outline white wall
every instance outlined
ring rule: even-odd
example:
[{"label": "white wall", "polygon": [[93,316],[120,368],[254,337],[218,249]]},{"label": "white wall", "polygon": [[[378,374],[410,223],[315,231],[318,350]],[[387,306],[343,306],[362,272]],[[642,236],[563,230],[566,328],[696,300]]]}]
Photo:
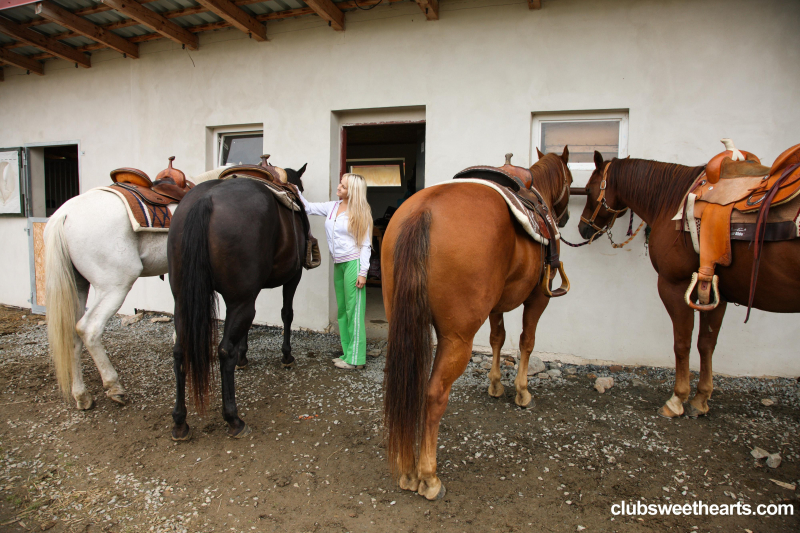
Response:
[{"label": "white wall", "polygon": [[[334,137],[343,111],[416,106],[426,119],[426,184],[447,180],[458,170],[474,164],[502,164],[505,152],[515,152],[515,164],[530,163],[532,113],[605,109],[629,109],[629,153],[633,156],[695,165],[721,150],[717,139],[729,136],[767,162],[800,139],[800,106],[796,105],[800,76],[800,3],[783,1],[599,0],[549,0],[540,11],[529,11],[524,0],[512,2],[485,0],[443,0],[440,21],[427,22],[416,4],[408,2],[347,14],[346,32],[334,32],[316,17],[268,23],[269,43],[256,43],[234,29],[201,35],[199,51],[189,52],[166,40],[142,45],[140,60],[123,59],[117,52],[94,52],[92,69],[77,69],[63,61],[47,61],[45,77],[31,76],[8,66],[0,90],[0,147],[75,139],[81,140],[81,189],[107,184],[110,169],[133,165],[153,174],[164,168],[168,155],[177,155],[176,165],[191,175],[206,170],[209,126],[264,123],[265,148],[276,165],[296,167],[309,163],[304,180],[310,200],[329,200],[339,155]],[[606,241],[562,253],[574,287],[570,296],[553,302],[540,324],[536,349],[631,363],[672,365],[671,324],[657,296],[654,272],[643,252],[641,236],[626,251],[611,250]],[[748,325],[742,327],[743,309],[731,308],[715,358],[715,370],[738,374],[800,375],[795,317],[755,313]],[[0,301],[23,306],[28,296],[27,238],[20,220],[0,219],[3,253],[0,257]],[[295,325],[317,329],[329,325],[329,259],[318,269],[305,273],[295,301]],[[168,285],[156,278],[138,281],[121,310],[130,313],[133,307],[172,310]],[[275,290],[261,293],[257,321],[279,324],[280,294]],[[517,346],[520,311],[507,317],[509,347]],[[574,199],[567,238],[578,239],[575,229],[583,198]],[[487,327],[475,343],[488,345]],[[321,222],[314,221],[316,234],[322,235]]]}]

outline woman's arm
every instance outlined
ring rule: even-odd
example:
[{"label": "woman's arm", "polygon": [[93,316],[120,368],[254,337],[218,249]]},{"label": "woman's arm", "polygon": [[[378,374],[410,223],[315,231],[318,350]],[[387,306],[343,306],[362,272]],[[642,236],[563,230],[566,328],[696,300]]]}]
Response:
[{"label": "woman's arm", "polygon": [[372,233],[371,228],[361,246],[360,253],[360,265],[357,284],[357,288],[362,288],[365,284],[367,273],[370,265],[371,249],[371,235]]},{"label": "woman's arm", "polygon": [[301,200],[308,215],[316,215],[327,216],[332,206],[336,202],[308,202],[304,197],[301,192],[297,188],[297,193]]}]

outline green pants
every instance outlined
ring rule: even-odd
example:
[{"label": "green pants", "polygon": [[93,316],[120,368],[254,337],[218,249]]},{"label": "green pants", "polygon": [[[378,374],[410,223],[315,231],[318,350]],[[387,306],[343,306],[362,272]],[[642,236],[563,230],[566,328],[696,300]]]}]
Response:
[{"label": "green pants", "polygon": [[334,284],[338,311],[337,315],[342,349],[344,354],[342,358],[346,363],[353,365],[363,365],[366,361],[365,312],[366,302],[366,288],[357,289],[356,285],[360,263],[359,258],[348,262],[334,264]]}]

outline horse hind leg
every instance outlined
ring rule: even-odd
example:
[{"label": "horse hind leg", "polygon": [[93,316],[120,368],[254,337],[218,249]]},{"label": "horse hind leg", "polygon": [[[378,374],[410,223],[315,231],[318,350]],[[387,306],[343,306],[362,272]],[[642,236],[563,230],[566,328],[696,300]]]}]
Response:
[{"label": "horse hind leg", "polygon": [[433,370],[428,384],[426,410],[418,464],[417,462],[418,493],[429,500],[435,500],[443,498],[446,492],[445,487],[436,474],[437,466],[436,456],[437,450],[439,426],[447,406],[452,385],[455,381],[464,371],[470,359],[472,344],[472,336],[468,342],[459,339],[454,341],[446,338],[441,338],[437,347]]},{"label": "horse hind leg", "polygon": [[490,343],[492,350],[492,366],[489,375],[490,384],[488,390],[489,397],[501,398],[504,394],[504,388],[501,382],[500,357],[501,350],[506,338],[506,332],[504,326],[503,313],[493,313],[489,315],[490,329]]},{"label": "horse hind leg", "polygon": [[124,406],[128,403],[126,392],[120,383],[118,375],[110,361],[102,342],[102,334],[109,319],[118,311],[137,277],[133,277],[125,284],[108,289],[95,286],[97,293],[95,302],[77,324],[76,329],[81,336],[98,369],[102,379],[104,388],[109,399]]},{"label": "horse hind leg", "polygon": [[228,435],[235,438],[242,438],[251,432],[249,426],[239,417],[235,396],[235,368],[238,361],[238,354],[237,345],[246,337],[255,316],[255,297],[245,302],[239,302],[234,305],[226,305],[228,310],[225,322],[224,334],[218,350],[221,379],[223,410],[223,417],[229,426]]},{"label": "horse hind leg", "polygon": [[515,404],[526,409],[530,404],[532,397],[528,389],[528,369],[530,356],[534,348],[536,331],[539,320],[550,300],[538,287],[524,304],[523,317],[523,328],[519,343],[520,349],[520,358],[517,375],[515,379],[515,387],[516,391]]},{"label": "horse hind leg", "polygon": [[704,416],[709,412],[708,401],[711,396],[713,389],[712,358],[727,305],[726,301],[721,301],[717,307],[709,312],[700,313],[699,334],[697,344],[701,359],[700,374],[695,395],[686,407],[686,414],[691,417]]},{"label": "horse hind leg", "polygon": [[[83,410],[87,410],[92,408],[94,404],[92,396],[86,389],[83,379],[81,358],[84,344],[82,339],[78,332],[77,323],[74,335],[74,355],[72,359],[72,377],[71,390],[78,409]],[[80,321],[85,310],[89,288],[88,282],[80,276],[76,276],[76,285],[78,296],[77,304],[79,311],[78,321]]]}]

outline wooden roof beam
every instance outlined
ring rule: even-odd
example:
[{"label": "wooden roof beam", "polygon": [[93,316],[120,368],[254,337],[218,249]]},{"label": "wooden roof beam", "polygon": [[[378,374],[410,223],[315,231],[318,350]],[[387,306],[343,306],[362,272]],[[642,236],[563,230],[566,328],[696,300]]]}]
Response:
[{"label": "wooden roof beam", "polygon": [[4,81],[4,73],[2,65],[2,63],[0,63],[0,82]]},{"label": "wooden roof beam", "polygon": [[416,0],[418,4],[422,10],[425,14],[427,20],[439,20],[439,5],[438,0]]},{"label": "wooden roof beam", "polygon": [[41,62],[31,59],[23,55],[4,50],[0,50],[0,60],[3,62],[40,75],[44,75],[44,68]]},{"label": "wooden roof beam", "polygon": [[537,10],[541,9],[541,0],[528,0],[528,3],[529,9],[533,10]]},{"label": "wooden roof beam", "polygon": [[257,41],[262,42],[267,41],[265,25],[260,22],[229,0],[195,0],[200,4],[241,31],[248,34]]},{"label": "wooden roof beam", "polygon": [[339,7],[330,0],[304,0],[307,5],[322,18],[327,21],[332,28],[337,31],[344,31],[345,27],[344,14]]},{"label": "wooden roof beam", "polygon": [[74,48],[33,30],[28,29],[11,20],[0,16],[0,31],[19,40],[41,49],[67,61],[87,68],[91,68],[90,58],[85,54],[78,51]]},{"label": "wooden roof beam", "polygon": [[133,0],[101,0],[103,4],[107,5],[151,28],[160,34],[179,44],[186,46],[191,50],[198,50],[198,37],[193,33],[174,23],[152,10]]},{"label": "wooden roof beam", "polygon": [[123,54],[133,58],[139,58],[138,46],[131,42],[112,32],[108,31],[86,19],[75,14],[48,0],[36,4],[35,10],[37,14],[49,20],[105,45]]}]

